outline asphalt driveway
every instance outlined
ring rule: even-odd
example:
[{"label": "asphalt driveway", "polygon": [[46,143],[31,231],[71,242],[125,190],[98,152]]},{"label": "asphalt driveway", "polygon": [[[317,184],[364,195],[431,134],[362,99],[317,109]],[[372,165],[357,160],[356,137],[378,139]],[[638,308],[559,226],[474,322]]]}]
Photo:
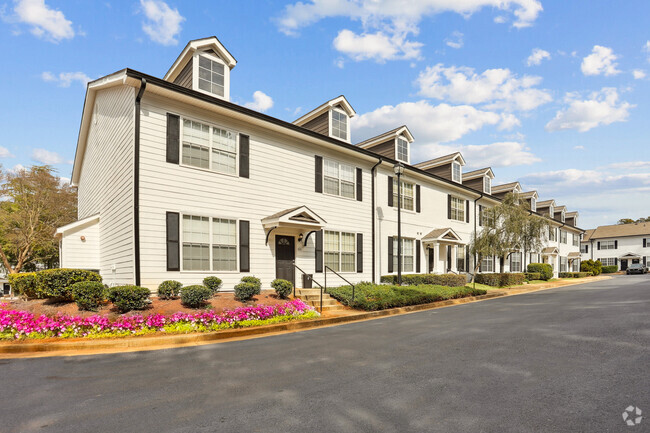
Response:
[{"label": "asphalt driveway", "polygon": [[358,323],[244,341],[161,351],[79,357],[0,360],[0,432],[54,431],[59,432],[299,432],[450,431],[469,432],[650,431],[650,419],[643,419],[639,425],[627,427],[621,415],[627,406],[637,406],[650,416],[650,275],[621,276],[609,280]]}]

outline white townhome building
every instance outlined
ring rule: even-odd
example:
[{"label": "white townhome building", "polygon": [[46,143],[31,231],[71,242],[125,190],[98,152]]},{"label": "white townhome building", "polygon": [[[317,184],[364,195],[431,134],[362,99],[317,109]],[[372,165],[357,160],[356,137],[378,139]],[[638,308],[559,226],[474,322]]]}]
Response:
[{"label": "white townhome building", "polygon": [[[463,173],[464,160],[460,152],[414,165],[411,160],[412,135],[405,125],[354,145],[350,133],[350,120],[356,113],[344,96],[334,98],[291,123],[230,103],[230,75],[237,62],[216,37],[190,41],[162,80],[127,68],[88,84],[71,182],[78,187],[79,220],[56,231],[60,240],[61,266],[98,270],[107,284],[139,284],[155,290],[160,282],[171,278],[190,285],[212,274],[224,279],[224,289],[230,289],[245,275],[256,275],[266,287],[274,278],[284,278],[301,286],[301,270],[322,283],[325,269],[333,269],[352,282],[379,281],[380,276],[397,272],[397,208],[399,188],[402,208],[402,268],[405,273],[473,272],[474,259],[467,249],[473,235],[481,229],[481,209],[493,206],[510,190],[522,191],[519,185],[492,186],[494,174],[490,168]],[[579,262],[579,248],[576,242],[582,232],[575,219],[565,221],[564,213],[546,215],[557,234],[542,252],[514,252],[500,268],[493,258],[484,258],[480,271],[524,271],[527,263],[543,260],[553,264],[557,272]],[[399,186],[394,168],[399,162],[404,166]],[[332,275],[332,285],[344,283]],[[536,192],[524,199],[537,201]]]},{"label": "white townhome building", "polygon": [[625,271],[629,265],[640,263],[646,266],[650,266],[650,222],[641,222],[643,223],[623,224],[599,226],[595,229],[586,230],[581,243],[582,260],[599,260],[603,266],[617,266],[619,270]]}]

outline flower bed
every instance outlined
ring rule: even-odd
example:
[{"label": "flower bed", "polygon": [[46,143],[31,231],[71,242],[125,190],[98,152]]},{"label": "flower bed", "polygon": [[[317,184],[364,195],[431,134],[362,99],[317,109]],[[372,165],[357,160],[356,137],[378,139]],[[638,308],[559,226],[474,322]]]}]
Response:
[{"label": "flower bed", "polygon": [[98,338],[142,335],[156,332],[175,333],[205,332],[244,327],[259,326],[295,320],[315,318],[319,315],[314,309],[297,299],[281,304],[262,306],[253,306],[241,307],[220,313],[209,311],[197,313],[176,313],[170,316],[155,314],[144,316],[140,315],[122,316],[113,321],[104,316],[96,315],[85,317],[65,315],[48,316],[44,315],[37,316],[25,311],[7,309],[8,304],[0,304],[0,340],[59,338]]}]

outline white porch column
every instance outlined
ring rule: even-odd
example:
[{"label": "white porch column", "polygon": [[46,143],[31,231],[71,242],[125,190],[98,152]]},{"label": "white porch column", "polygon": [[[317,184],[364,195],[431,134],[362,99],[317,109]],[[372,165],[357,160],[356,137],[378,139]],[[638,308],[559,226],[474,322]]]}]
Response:
[{"label": "white porch column", "polygon": [[450,267],[453,271],[458,272],[457,265],[457,263],[458,245],[454,244],[452,248],[451,261]]}]

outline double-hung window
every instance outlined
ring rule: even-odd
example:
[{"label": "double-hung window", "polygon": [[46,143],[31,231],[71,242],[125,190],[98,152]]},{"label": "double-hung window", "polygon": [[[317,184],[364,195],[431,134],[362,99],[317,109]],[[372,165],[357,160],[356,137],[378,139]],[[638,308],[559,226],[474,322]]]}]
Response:
[{"label": "double-hung window", "polygon": [[560,256],[560,272],[567,272],[568,268],[568,261],[567,257]]},{"label": "double-hung window", "polygon": [[199,56],[198,75],[198,83],[199,89],[203,90],[222,97],[225,95],[225,66],[221,63],[210,59],[204,56]]},{"label": "double-hung window", "polygon": [[586,254],[588,251],[588,247],[587,245],[589,244],[585,244],[580,246],[580,252],[584,254]]},{"label": "double-hung window", "polygon": [[462,179],[461,172],[461,167],[460,163],[454,161],[452,164],[452,179],[454,182],[461,183]]},{"label": "double-hung window", "polygon": [[343,140],[348,140],[348,115],[336,109],[331,109],[332,125],[332,135]]},{"label": "double-hung window", "polygon": [[483,181],[483,189],[484,193],[491,194],[491,178],[488,176],[484,176]]},{"label": "double-hung window", "polygon": [[[413,239],[406,238],[402,238],[402,272],[414,272],[414,249],[415,243]],[[393,241],[393,268],[396,272],[398,268],[398,238],[394,236]]]},{"label": "double-hung window", "polygon": [[[401,182],[401,208],[407,210],[414,210],[414,184],[402,181]],[[394,177],[393,182],[393,202],[396,207],[398,203],[398,184],[396,179]]]},{"label": "double-hung window", "polygon": [[607,241],[601,241],[600,244],[600,249],[602,250],[615,249],[616,247],[615,241],[613,240],[609,240]]},{"label": "double-hung window", "polygon": [[451,219],[459,221],[466,221],[465,216],[465,200],[452,196],[450,204],[451,206]]},{"label": "double-hung window", "polygon": [[616,263],[616,259],[612,257],[607,257],[609,258],[600,258],[598,259],[604,267],[605,266],[614,266]]},{"label": "double-hung window", "polygon": [[513,252],[515,253],[511,253],[510,260],[510,272],[522,272],[522,256],[520,252]]},{"label": "double-hung window", "polygon": [[356,235],[353,233],[349,233],[334,231],[324,231],[324,257],[325,265],[337,272],[355,272],[356,268]]},{"label": "double-hung window", "polygon": [[456,268],[459,272],[467,271],[468,264],[466,264],[466,248],[468,248],[464,245],[457,246]]},{"label": "double-hung window", "polygon": [[206,124],[187,119],[183,119],[182,142],[182,163],[190,166],[207,169],[222,173],[231,174],[236,174],[237,148],[237,134],[231,131],[221,128],[210,126]]},{"label": "double-hung window", "polygon": [[486,257],[482,257],[480,265],[480,271],[483,272],[493,272],[494,270],[494,261],[492,256],[484,256]]},{"label": "double-hung window", "polygon": [[572,271],[575,272],[580,272],[580,260],[578,259],[574,259],[572,262]]},{"label": "double-hung window", "polygon": [[572,235],[572,245],[574,246],[578,246],[579,244],[579,235],[578,235],[574,233]]},{"label": "double-hung window", "polygon": [[397,137],[397,160],[407,163],[409,162],[409,144],[407,140],[401,137]]},{"label": "double-hung window", "polygon": [[540,258],[540,254],[538,253],[530,253],[530,263],[541,263]]},{"label": "double-hung window", "polygon": [[556,228],[554,227],[549,226],[549,241],[556,241]]},{"label": "double-hung window", "polygon": [[237,271],[237,249],[236,220],[187,215],[183,215],[182,223],[183,243],[182,247],[183,259],[183,271]]},{"label": "double-hung window", "polygon": [[325,159],[324,162],[324,192],[328,194],[337,195],[349,198],[355,198],[355,167],[345,164],[338,163],[337,161]]},{"label": "double-hung window", "polygon": [[564,244],[567,244],[567,231],[559,229],[560,235],[560,242]]},{"label": "double-hung window", "polygon": [[536,200],[534,196],[530,198],[530,206],[532,211],[535,212],[536,212]]}]

